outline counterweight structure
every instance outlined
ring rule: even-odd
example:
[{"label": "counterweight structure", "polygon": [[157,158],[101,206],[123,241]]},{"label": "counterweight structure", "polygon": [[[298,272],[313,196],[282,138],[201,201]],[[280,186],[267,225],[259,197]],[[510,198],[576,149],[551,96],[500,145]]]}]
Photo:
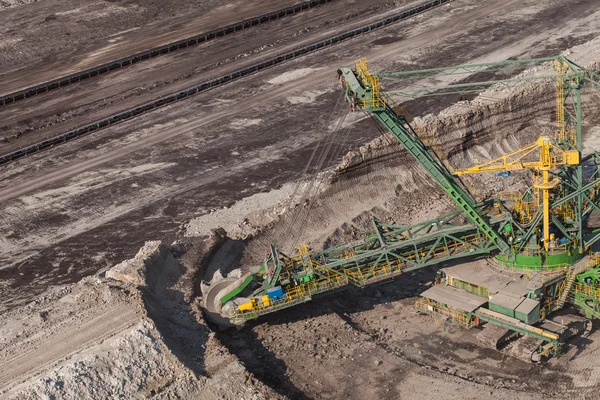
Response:
[{"label": "counterweight structure", "polygon": [[[349,286],[361,287],[396,277],[406,272],[454,259],[492,253],[500,271],[493,284],[485,276],[486,272],[465,274],[465,267],[441,269],[436,285],[424,293],[415,306],[420,311],[435,317],[441,316],[471,328],[487,323],[505,331],[497,340],[498,344],[525,337],[522,345],[533,350],[525,357],[536,361],[541,356],[560,354],[562,343],[577,329],[554,322],[548,318],[569,300],[583,310],[588,318],[600,316],[600,259],[590,253],[591,246],[600,238],[600,234],[585,229],[591,212],[599,211],[600,170],[595,153],[582,158],[581,121],[582,85],[599,87],[600,77],[560,56],[551,58],[459,66],[371,75],[365,59],[358,60],[354,69],[342,67],[337,73],[351,109],[370,114],[400,143],[457,206],[457,211],[411,226],[397,226],[373,220],[371,229],[364,233],[362,240],[319,252],[311,252],[307,246],[301,244],[296,255],[285,255],[272,245],[265,261],[228,288],[220,295],[221,315],[234,323],[239,323],[310,300],[316,295]],[[418,97],[478,93],[492,86],[501,89],[522,85],[524,81],[554,82],[556,88],[557,126],[556,135],[541,137],[531,145],[480,165],[457,171],[443,161],[444,157],[418,135],[405,116],[397,112],[396,102]],[[493,172],[505,176],[514,170],[530,169],[541,175],[535,178],[531,188],[506,200],[498,197],[477,201],[459,177],[470,173]],[[551,64],[553,72],[464,83],[459,76],[494,76]],[[449,83],[442,86],[413,85],[417,81],[434,78]],[[514,279],[513,270],[525,271],[526,283]],[[383,92],[380,85],[385,81],[390,89]],[[590,171],[584,178],[583,167],[584,162]]]}]

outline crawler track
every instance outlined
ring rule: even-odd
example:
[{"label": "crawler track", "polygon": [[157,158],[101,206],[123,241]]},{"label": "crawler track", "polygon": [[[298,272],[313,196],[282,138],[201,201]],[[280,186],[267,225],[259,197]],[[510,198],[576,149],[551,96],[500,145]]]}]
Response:
[{"label": "crawler track", "polygon": [[168,54],[178,50],[187,48],[258,25],[289,16],[315,7],[322,4],[330,3],[337,0],[310,0],[275,11],[238,22],[190,37],[147,50],[85,70],[14,92],[0,97],[0,107],[63,87],[141,62],[164,54]]},{"label": "crawler track", "polygon": [[308,45],[232,72],[189,88],[173,93],[139,106],[125,110],[113,115],[22,148],[7,154],[0,156],[0,164],[4,164],[69,141],[79,137],[125,121],[162,107],[193,96],[265,69],[328,47],[355,37],[387,26],[415,15],[452,1],[453,0],[431,0],[417,6],[400,12],[369,24]]}]

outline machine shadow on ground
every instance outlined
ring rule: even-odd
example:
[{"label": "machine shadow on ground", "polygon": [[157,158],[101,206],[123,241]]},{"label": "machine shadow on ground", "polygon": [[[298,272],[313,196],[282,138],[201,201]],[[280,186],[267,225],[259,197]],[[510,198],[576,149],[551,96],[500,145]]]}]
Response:
[{"label": "machine shadow on ground", "polygon": [[198,377],[205,375],[205,363],[204,359],[206,344],[209,338],[209,329],[199,323],[185,298],[184,292],[175,285],[180,280],[186,269],[179,261],[173,258],[168,258],[164,268],[149,269],[147,279],[148,285],[143,288],[143,298],[148,315],[154,322],[157,329],[162,336],[166,345],[179,361],[192,371]]},{"label": "machine shadow on ground", "polygon": [[258,337],[258,334],[249,327],[245,327],[240,332],[232,328],[225,331],[221,331],[217,332],[217,338],[222,344],[244,364],[245,368],[264,384],[270,387],[277,392],[291,399],[304,400],[313,399],[308,396],[290,380],[287,372],[288,366],[285,361],[279,358],[263,344],[263,340]]},{"label": "machine shadow on ground", "polygon": [[[231,329],[217,332],[217,339],[243,362],[246,368],[265,384],[277,391],[294,399],[307,399],[311,398],[291,382],[287,374],[288,366],[285,361],[279,358],[266,346],[253,328],[262,324],[277,325],[285,325],[330,314],[345,315],[370,310],[380,304],[394,302],[413,297],[428,287],[435,277],[437,267],[433,267],[413,273],[408,273],[404,276],[377,286],[366,288],[349,288],[315,298],[313,301],[291,308],[281,312],[263,316],[257,321],[248,322],[241,330]],[[213,325],[213,329],[219,329]]]},{"label": "machine shadow on ground", "polygon": [[[243,361],[247,368],[266,384],[275,388],[284,387],[291,393],[298,393],[296,388],[285,375],[287,367],[285,361],[279,358],[265,346],[254,328],[266,324],[276,326],[283,326],[332,314],[336,315],[356,330],[372,336],[377,344],[386,347],[386,351],[395,353],[387,340],[379,340],[376,333],[365,331],[351,316],[375,309],[380,306],[393,312],[394,304],[403,301],[410,301],[432,286],[440,268],[483,260],[486,256],[479,256],[444,263],[403,274],[395,279],[364,288],[350,287],[316,297],[311,301],[279,312],[262,316],[257,320],[248,322],[244,328],[238,331],[230,330],[219,333],[219,340]],[[502,352],[490,349],[466,339],[455,345],[477,355],[476,359],[484,363],[504,363],[507,356]],[[440,353],[440,349],[435,346],[427,346],[422,344],[421,347],[425,354],[422,360],[414,360],[406,355],[401,356],[412,362],[429,364],[427,357],[433,357],[429,362],[442,365],[445,358],[456,362],[460,361],[451,348]],[[570,352],[574,347],[577,351],[568,358],[574,359],[593,343],[589,338],[575,337],[565,345],[564,352]],[[432,333],[425,342],[439,342],[445,340],[443,335]],[[525,373],[533,373],[539,378],[531,369],[532,364],[524,364],[519,367]],[[573,310],[565,309],[564,314],[573,313]]]},{"label": "machine shadow on ground", "polygon": [[[590,339],[598,329],[597,324],[593,324],[595,320],[592,319],[588,321],[592,325],[585,337],[579,334],[569,339],[563,346],[562,350],[564,355],[568,354],[574,349],[576,351],[571,355],[569,355],[568,360],[571,361],[575,360],[589,349],[595,341]],[[567,304],[564,308],[553,315],[553,320],[561,323],[561,316],[566,315],[579,315],[584,316],[578,310],[577,308],[571,305]]]}]

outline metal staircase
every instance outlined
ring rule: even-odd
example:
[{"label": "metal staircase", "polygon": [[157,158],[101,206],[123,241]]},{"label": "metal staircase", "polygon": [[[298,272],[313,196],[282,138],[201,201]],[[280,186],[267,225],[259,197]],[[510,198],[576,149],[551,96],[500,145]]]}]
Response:
[{"label": "metal staircase", "polygon": [[559,296],[553,311],[559,310],[563,308],[568,299],[573,300],[572,292],[578,275],[598,265],[598,258],[595,256],[589,259],[585,258],[573,266],[568,270],[564,281],[559,289]]},{"label": "metal staircase", "polygon": [[577,273],[577,272],[570,270],[567,273],[567,277],[564,282],[561,286],[560,293],[558,300],[554,309],[554,311],[559,310],[563,308],[569,294],[573,287]]}]

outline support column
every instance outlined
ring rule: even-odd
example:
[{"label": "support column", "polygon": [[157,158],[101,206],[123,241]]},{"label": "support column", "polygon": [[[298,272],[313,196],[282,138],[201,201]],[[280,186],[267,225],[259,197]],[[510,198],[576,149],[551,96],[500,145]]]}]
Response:
[{"label": "support column", "polygon": [[[577,202],[575,212],[575,218],[578,229],[577,234],[577,239],[580,253],[583,253],[584,249],[583,230],[583,200],[584,192],[581,190],[583,186],[583,168],[582,164],[576,165],[576,182],[577,190],[580,192],[577,196]],[[576,120],[576,146],[581,158],[581,156],[583,147],[582,146],[581,111],[581,88],[578,80],[574,87],[576,94],[575,108]]]},{"label": "support column", "polygon": [[549,188],[548,190],[549,182],[549,172],[545,169],[543,172],[543,183],[544,187],[543,192],[543,224],[544,246],[547,253],[549,249],[550,233],[550,216],[549,193]]}]

